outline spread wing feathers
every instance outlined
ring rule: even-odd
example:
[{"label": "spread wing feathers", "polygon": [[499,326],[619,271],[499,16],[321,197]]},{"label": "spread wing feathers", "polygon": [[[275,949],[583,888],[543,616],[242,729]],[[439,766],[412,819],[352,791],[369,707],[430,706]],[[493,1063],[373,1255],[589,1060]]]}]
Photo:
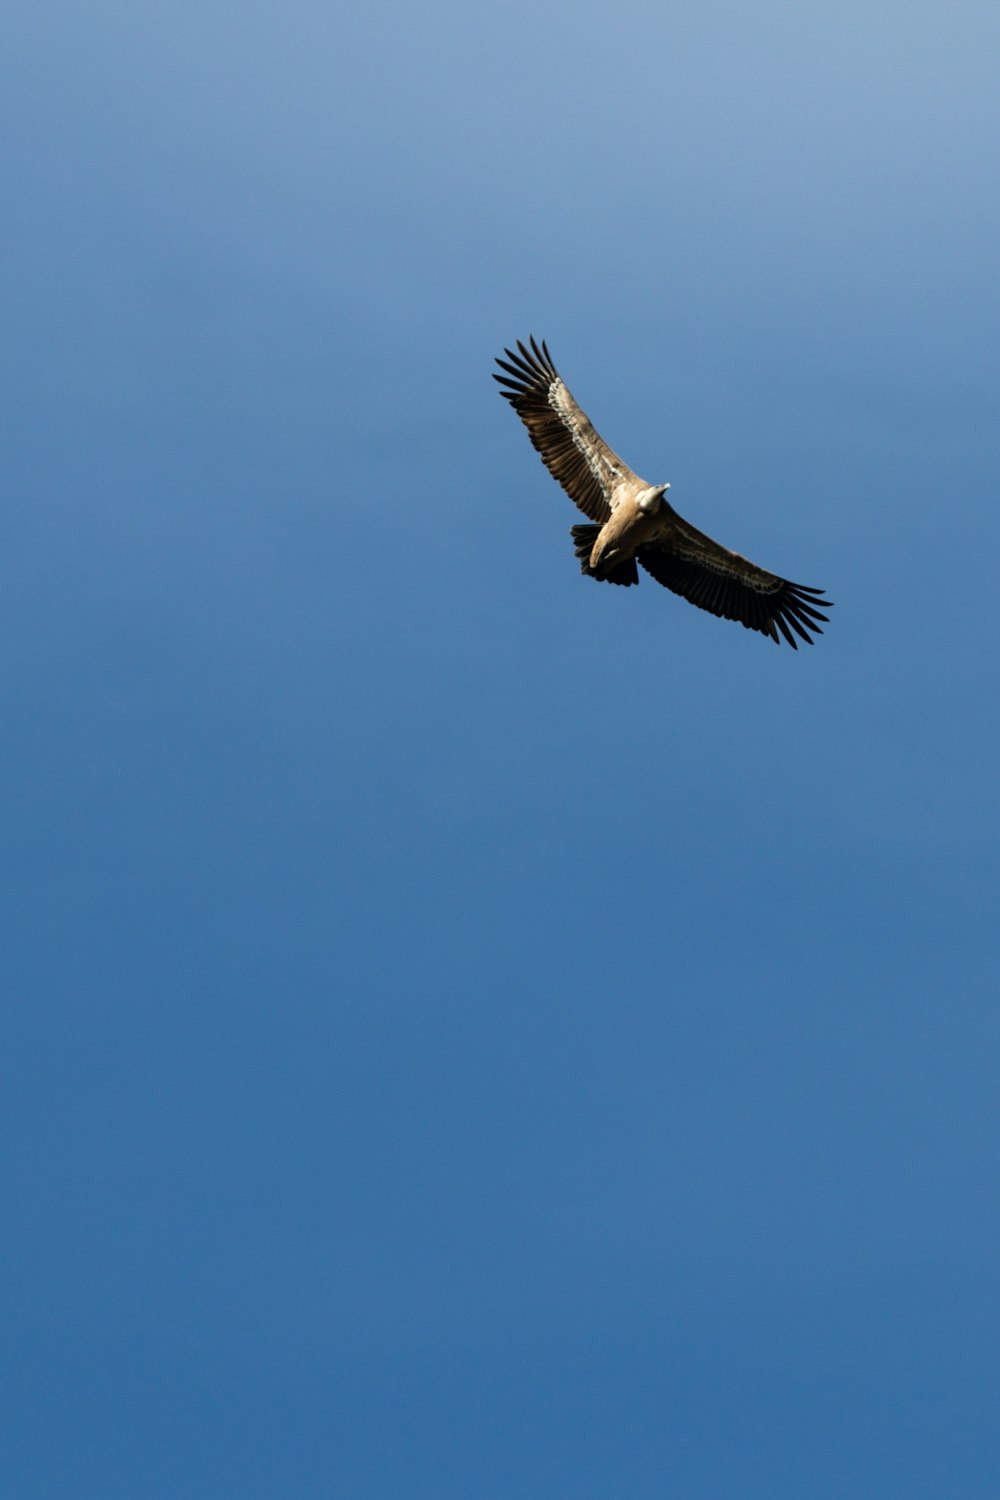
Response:
[{"label": "spread wing feathers", "polygon": [[833,603],[823,598],[823,591],[792,583],[750,563],[747,559],[716,543],[675,514],[677,529],[667,540],[637,550],[637,560],[656,581],[713,615],[741,622],[744,627],[762,632],[780,645],[778,630],[792,648],[798,649],[796,636],[810,644],[814,634],[822,634],[822,625],[829,617],[820,611]]},{"label": "spread wing feathers", "polygon": [[505,348],[506,360],[495,361],[505,374],[493,374],[504,395],[524,423],[531,441],[549,471],[579,507],[593,522],[604,523],[612,513],[611,497],[615,486],[623,480],[641,481],[603,441],[560,378],[544,341],[540,348],[532,336],[529,349],[519,340],[516,353]]}]

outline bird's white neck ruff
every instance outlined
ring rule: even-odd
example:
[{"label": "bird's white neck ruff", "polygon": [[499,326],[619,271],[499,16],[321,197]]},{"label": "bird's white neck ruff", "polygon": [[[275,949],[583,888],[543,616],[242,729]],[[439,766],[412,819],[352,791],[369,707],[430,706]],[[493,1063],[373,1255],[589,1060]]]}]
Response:
[{"label": "bird's white neck ruff", "polygon": [[665,491],[670,488],[669,483],[658,486],[651,486],[640,492],[636,497],[636,504],[646,515],[655,512]]}]

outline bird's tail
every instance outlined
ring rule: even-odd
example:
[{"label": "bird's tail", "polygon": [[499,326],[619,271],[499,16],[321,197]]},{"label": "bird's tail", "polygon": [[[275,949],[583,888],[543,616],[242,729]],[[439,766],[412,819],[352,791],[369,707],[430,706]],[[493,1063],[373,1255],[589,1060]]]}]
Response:
[{"label": "bird's tail", "polygon": [[596,572],[590,568],[590,557],[597,537],[602,528],[599,524],[581,524],[572,526],[571,531],[576,555],[581,564],[581,571],[585,574],[601,581],[606,581],[624,586],[638,584],[638,573],[634,558],[629,558],[607,569],[603,568]]},{"label": "bird's tail", "polygon": [[571,528],[575,552],[584,573],[589,573],[589,559],[596,539],[601,529],[597,524],[579,524]]}]

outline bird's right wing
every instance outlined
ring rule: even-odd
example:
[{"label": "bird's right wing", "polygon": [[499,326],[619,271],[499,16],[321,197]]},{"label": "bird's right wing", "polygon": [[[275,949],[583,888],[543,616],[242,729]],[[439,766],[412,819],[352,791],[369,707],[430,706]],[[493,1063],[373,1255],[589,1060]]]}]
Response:
[{"label": "bird's right wing", "polygon": [[730,619],[770,637],[776,644],[780,644],[779,632],[793,648],[797,648],[796,635],[810,645],[814,635],[820,634],[829,617],[821,611],[833,606],[821,590],[797,584],[759,567],[708,537],[668,507],[674,524],[670,534],[656,542],[637,549],[636,559],[656,581],[699,607],[719,617]]},{"label": "bird's right wing", "polygon": [[613,488],[624,480],[642,483],[629,467],[603,441],[558,374],[544,340],[540,348],[532,336],[529,349],[518,340],[518,353],[505,349],[507,360],[496,359],[504,374],[492,377],[502,386],[501,394],[508,400],[526,427],[531,441],[549,471],[589,519],[602,525],[611,516]]}]

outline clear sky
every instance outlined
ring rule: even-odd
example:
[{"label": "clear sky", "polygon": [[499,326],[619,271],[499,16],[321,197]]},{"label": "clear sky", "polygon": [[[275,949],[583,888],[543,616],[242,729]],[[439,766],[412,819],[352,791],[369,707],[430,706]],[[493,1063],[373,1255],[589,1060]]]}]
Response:
[{"label": "clear sky", "polygon": [[[526,4],[15,0],[5,23],[0,101],[3,129],[2,943],[3,1490],[19,1499],[207,1496],[459,1500],[994,1499],[1000,1492],[997,697],[1000,13],[995,2]],[[613,446],[711,536],[837,600],[826,635],[796,653],[694,609],[648,580],[626,592],[581,579],[568,532],[580,515],[545,472],[489,376],[502,344],[543,335],[575,395]]]}]

